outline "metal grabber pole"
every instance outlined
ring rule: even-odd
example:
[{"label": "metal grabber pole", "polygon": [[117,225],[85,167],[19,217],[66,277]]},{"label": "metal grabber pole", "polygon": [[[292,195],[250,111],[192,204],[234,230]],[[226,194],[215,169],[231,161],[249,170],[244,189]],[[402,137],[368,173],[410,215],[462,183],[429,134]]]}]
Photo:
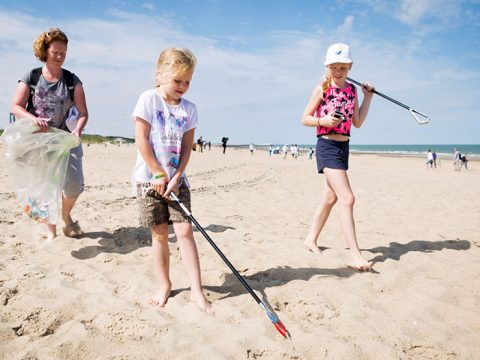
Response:
[{"label": "metal grabber pole", "polygon": [[[409,111],[410,113],[414,118],[417,122],[417,123],[421,125],[428,124],[430,120],[430,116],[429,116],[410,107],[374,89],[373,92],[378,95],[394,103],[395,104],[400,106]],[[347,77],[347,80],[359,86],[363,86],[363,84],[351,78]],[[416,115],[416,114],[421,116],[424,119],[419,119]]]}]

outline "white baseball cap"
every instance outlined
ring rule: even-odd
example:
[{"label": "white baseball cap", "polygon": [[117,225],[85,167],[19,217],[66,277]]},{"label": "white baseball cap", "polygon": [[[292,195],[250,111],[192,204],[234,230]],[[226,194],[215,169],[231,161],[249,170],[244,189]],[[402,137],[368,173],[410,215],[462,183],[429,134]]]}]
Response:
[{"label": "white baseball cap", "polygon": [[350,46],[346,44],[342,43],[337,43],[330,46],[327,51],[326,55],[325,64],[326,66],[335,63],[351,63],[353,62],[351,54]]}]

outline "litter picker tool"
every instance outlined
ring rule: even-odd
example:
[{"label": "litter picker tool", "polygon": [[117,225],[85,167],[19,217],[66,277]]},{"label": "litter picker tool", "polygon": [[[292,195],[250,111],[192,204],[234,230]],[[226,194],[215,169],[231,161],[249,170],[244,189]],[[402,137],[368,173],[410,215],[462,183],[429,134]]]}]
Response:
[{"label": "litter picker tool", "polygon": [[290,334],[273,310],[271,310],[267,304],[259,298],[250,286],[246,281],[239,273],[227,258],[217,246],[203,228],[193,216],[189,210],[186,207],[173,192],[169,194],[173,200],[177,202],[185,213],[196,226],[198,229],[222,259],[245,288],[260,306],[266,313],[268,317],[275,327],[278,332],[285,338],[290,339]]},{"label": "litter picker tool", "polygon": [[[409,111],[410,113],[414,118],[417,122],[417,123],[421,125],[428,124],[430,121],[430,116],[429,116],[410,107],[374,89],[373,92],[378,95],[394,103],[395,104],[400,106]],[[347,80],[348,80],[355,84],[359,86],[363,86],[364,85],[355,80],[348,77],[347,76]],[[418,118],[417,115],[421,116],[423,118]]]}]

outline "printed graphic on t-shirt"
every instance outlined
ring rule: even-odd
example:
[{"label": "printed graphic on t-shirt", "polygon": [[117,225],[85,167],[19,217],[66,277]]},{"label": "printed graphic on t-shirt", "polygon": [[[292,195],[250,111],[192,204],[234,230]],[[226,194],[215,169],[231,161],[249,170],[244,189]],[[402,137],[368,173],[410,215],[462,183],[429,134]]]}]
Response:
[{"label": "printed graphic on t-shirt", "polygon": [[[179,166],[182,143],[184,134],[194,129],[198,126],[198,119],[196,106],[187,100],[182,98],[180,102],[177,106],[169,106],[165,102],[156,89],[149,89],[141,94],[132,114],[134,120],[139,118],[145,120],[150,125],[149,138],[149,142],[157,161],[170,178],[174,175]],[[151,181],[153,175],[139,151],[137,149],[137,159],[132,178],[132,193],[136,193],[136,183],[146,182]],[[185,172],[182,175],[182,183],[189,187]]]},{"label": "printed graphic on t-shirt", "polygon": [[160,162],[166,169],[171,177],[179,165],[180,152],[182,139],[185,128],[189,118],[185,116],[177,116],[171,113],[166,113],[161,110],[156,110],[155,117],[151,125],[151,139],[161,139],[161,141],[153,141],[152,145],[154,149],[155,154]]},{"label": "printed graphic on t-shirt", "polygon": [[38,117],[48,120],[49,125],[58,128],[62,125],[66,115],[72,104],[69,94],[60,85],[53,90],[49,90],[41,86],[37,86],[32,101],[35,108],[35,111]]}]

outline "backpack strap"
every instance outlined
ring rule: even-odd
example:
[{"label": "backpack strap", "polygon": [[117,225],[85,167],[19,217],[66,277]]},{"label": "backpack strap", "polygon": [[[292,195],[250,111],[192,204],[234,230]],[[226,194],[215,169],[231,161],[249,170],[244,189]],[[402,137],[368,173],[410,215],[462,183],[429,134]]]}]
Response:
[{"label": "backpack strap", "polygon": [[72,102],[74,101],[74,80],[73,73],[65,69],[62,69],[64,80],[65,78],[67,86]]},{"label": "backpack strap", "polygon": [[42,73],[42,68],[40,67],[41,68],[36,68],[31,70],[29,78],[29,98],[27,104],[26,110],[31,113],[34,114],[35,108],[34,110],[33,103],[33,95],[34,95],[37,84]]}]

